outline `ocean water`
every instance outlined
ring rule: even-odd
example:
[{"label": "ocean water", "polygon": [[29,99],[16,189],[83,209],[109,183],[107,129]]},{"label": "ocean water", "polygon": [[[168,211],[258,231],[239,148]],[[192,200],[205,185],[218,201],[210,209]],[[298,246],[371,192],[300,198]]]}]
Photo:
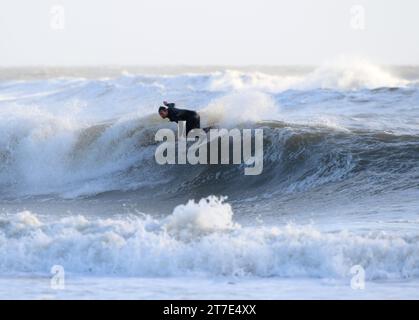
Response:
[{"label": "ocean water", "polygon": [[[219,67],[103,68],[77,69],[2,69],[0,79],[0,298],[37,299],[235,299],[382,299],[419,299],[419,67],[400,67],[378,66],[361,59],[338,59],[317,67],[300,66],[231,68]],[[241,165],[158,165],[153,158],[157,145],[153,137],[158,129],[176,126],[158,118],[156,111],[162,100],[176,101],[179,106],[200,111],[202,124],[264,130],[264,170],[260,176],[245,176]],[[58,288],[50,283],[57,277],[50,272],[57,265],[63,267],[65,286]]]}]

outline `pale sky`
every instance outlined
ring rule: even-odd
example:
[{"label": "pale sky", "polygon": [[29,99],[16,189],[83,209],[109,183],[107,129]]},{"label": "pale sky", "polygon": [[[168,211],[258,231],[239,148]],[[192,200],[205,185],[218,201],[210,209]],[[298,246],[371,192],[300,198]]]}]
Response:
[{"label": "pale sky", "polygon": [[[382,64],[419,64],[419,0],[413,0],[185,0],[0,0],[0,66],[54,65],[59,66],[84,65],[264,65],[317,64],[343,54],[361,56]],[[353,5],[362,5],[365,10],[364,24],[359,13],[350,13]],[[64,8],[64,15],[51,9],[57,4]]]}]

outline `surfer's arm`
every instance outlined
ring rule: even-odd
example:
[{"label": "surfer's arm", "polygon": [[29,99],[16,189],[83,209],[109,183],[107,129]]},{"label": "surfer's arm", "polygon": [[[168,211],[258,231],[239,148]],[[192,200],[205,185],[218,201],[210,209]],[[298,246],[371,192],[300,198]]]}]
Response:
[{"label": "surfer's arm", "polygon": [[174,108],[175,107],[175,103],[169,103],[165,101],[163,102],[166,107],[170,108]]}]

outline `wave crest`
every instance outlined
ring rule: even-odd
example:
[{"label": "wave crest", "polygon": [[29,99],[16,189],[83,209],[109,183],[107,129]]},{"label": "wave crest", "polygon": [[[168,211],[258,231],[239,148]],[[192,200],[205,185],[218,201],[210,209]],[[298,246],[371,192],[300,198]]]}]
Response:
[{"label": "wave crest", "polygon": [[299,75],[276,75],[266,74],[259,72],[243,72],[234,70],[230,70],[213,74],[208,85],[208,89],[212,91],[235,91],[258,90],[266,92],[275,93],[292,89],[301,90],[324,89],[354,90],[365,89],[372,89],[386,87],[390,88],[399,87],[403,87],[409,84],[409,81],[396,77],[382,67],[375,65],[364,59],[341,57],[341,58],[326,62],[307,74]]},{"label": "wave crest", "polygon": [[[2,274],[25,272],[49,272],[52,265],[59,264],[64,266],[66,272],[103,275],[168,276],[181,276],[194,274],[273,277],[345,278],[350,276],[350,268],[355,265],[361,265],[366,270],[366,279],[398,279],[419,277],[419,249],[417,236],[373,232],[359,235],[350,232],[328,233],[322,232],[311,226],[241,226],[232,220],[232,212],[222,201],[211,198],[197,203],[191,202],[174,210],[173,214],[164,220],[155,220],[148,216],[132,216],[124,218],[88,219],[82,216],[72,216],[53,221],[45,221],[34,214],[27,212],[0,220],[0,252],[2,259],[0,270]],[[186,227],[191,222],[205,233],[188,233],[187,237],[174,236],[166,228],[180,223]],[[203,211],[221,223],[205,222],[200,221]]]}]

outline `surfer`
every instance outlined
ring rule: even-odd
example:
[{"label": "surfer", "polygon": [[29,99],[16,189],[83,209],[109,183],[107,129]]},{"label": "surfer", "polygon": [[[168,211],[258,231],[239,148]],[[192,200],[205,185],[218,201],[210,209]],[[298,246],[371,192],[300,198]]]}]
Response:
[{"label": "surfer", "polygon": [[194,111],[190,110],[182,109],[175,108],[175,103],[168,103],[167,101],[163,101],[164,106],[161,106],[158,111],[160,116],[164,119],[169,119],[169,121],[178,123],[180,121],[186,121],[186,134],[188,134],[192,129],[196,129],[200,128],[200,117],[198,113]]}]

